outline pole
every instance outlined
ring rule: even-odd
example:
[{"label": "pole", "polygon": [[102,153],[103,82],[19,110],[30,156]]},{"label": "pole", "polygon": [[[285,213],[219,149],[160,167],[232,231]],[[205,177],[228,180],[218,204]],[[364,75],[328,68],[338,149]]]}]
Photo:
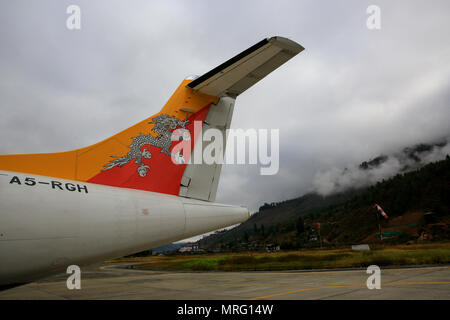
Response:
[{"label": "pole", "polygon": [[321,233],[320,234],[321,225],[319,221],[317,224],[319,238],[320,244],[320,248],[322,248],[322,244]]},{"label": "pole", "polygon": [[383,241],[382,230],[380,220],[378,211],[376,211],[377,220],[379,231],[380,236],[380,240]]},{"label": "pole", "polygon": [[320,248],[322,248],[322,241],[321,237],[320,228],[319,229],[319,236],[320,244]]}]

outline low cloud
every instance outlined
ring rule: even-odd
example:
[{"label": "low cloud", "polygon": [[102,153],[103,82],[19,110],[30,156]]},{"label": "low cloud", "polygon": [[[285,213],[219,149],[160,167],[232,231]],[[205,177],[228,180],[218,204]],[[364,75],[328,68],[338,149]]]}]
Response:
[{"label": "low cloud", "polygon": [[343,170],[335,167],[317,172],[313,178],[314,191],[324,196],[345,191],[349,189],[356,189],[366,187],[393,176],[398,173],[402,173],[416,169],[429,163],[438,161],[443,159],[450,154],[450,136],[442,142],[434,144],[422,144],[403,149],[402,152],[395,153],[388,156],[383,155],[358,165],[351,165]]}]

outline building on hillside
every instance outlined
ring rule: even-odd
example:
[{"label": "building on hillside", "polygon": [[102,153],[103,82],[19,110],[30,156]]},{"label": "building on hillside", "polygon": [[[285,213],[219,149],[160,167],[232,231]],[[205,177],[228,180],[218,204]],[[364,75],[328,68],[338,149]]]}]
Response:
[{"label": "building on hillside", "polygon": [[265,249],[266,249],[267,252],[276,252],[280,251],[280,245],[276,244],[267,244]]},{"label": "building on hillside", "polygon": [[186,244],[178,250],[178,252],[183,253],[187,253],[198,252],[202,251],[199,247],[198,243],[188,243]]}]

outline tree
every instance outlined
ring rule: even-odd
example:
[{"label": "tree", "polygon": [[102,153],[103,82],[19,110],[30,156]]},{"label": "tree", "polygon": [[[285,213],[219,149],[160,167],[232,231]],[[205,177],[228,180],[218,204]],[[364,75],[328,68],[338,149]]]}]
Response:
[{"label": "tree", "polygon": [[299,217],[296,223],[297,236],[298,235],[299,235],[303,233],[304,231],[304,222],[302,218],[303,217]]}]

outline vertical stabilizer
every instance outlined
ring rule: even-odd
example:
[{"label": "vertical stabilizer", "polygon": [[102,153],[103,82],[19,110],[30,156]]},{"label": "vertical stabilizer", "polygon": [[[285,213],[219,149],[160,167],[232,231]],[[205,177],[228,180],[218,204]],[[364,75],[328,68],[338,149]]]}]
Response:
[{"label": "vertical stabilizer", "polygon": [[[230,126],[236,97],[284,63],[303,50],[302,46],[288,39],[280,37],[272,37],[261,41],[210,71],[195,80],[187,79],[183,81],[160,112],[117,134],[94,145],[79,149],[65,152],[40,154],[8,155],[0,155],[0,170],[12,171],[60,178],[169,194],[209,201],[215,200],[221,168],[221,163],[196,163],[195,159],[189,163],[191,157],[202,153],[207,146],[202,143],[209,128],[222,132],[223,150],[226,145],[226,131]],[[188,152],[179,152],[180,144],[189,144]],[[195,130],[195,123],[199,124],[200,130]]]}]

